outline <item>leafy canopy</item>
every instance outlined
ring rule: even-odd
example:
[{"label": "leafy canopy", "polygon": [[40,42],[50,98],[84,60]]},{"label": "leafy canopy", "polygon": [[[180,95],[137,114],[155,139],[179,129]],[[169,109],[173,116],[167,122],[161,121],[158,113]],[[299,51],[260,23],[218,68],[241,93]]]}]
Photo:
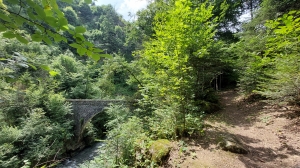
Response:
[{"label": "leafy canopy", "polygon": [[[215,24],[212,18],[212,13],[213,7],[208,4],[208,3],[196,4],[188,0],[180,0],[164,5],[165,9],[157,12],[154,18],[154,25],[155,37],[144,44],[144,49],[139,52],[140,57],[138,61],[141,66],[141,74],[139,77],[143,84],[142,89],[144,100],[152,100],[158,112],[164,112],[163,108],[167,106],[173,106],[172,114],[168,114],[169,116],[174,115],[176,119],[172,120],[173,124],[177,127],[176,129],[185,130],[186,115],[192,111],[188,109],[192,106],[195,89],[193,86],[197,81],[197,69],[190,63],[195,59],[199,59],[205,57],[208,53],[208,49],[211,45],[215,34],[214,30]],[[171,134],[175,135],[175,130],[174,128]]]},{"label": "leafy canopy", "polygon": [[[64,13],[59,8],[56,0],[10,0],[5,1],[1,0],[0,3],[0,32],[3,32],[3,37],[11,39],[14,38],[23,43],[26,44],[30,41],[34,41],[39,42],[43,41],[49,45],[55,42],[62,42],[68,43],[67,39],[62,33],[67,32],[72,35],[73,39],[73,43],[69,44],[72,47],[76,49],[78,54],[82,56],[86,55],[97,61],[102,57],[111,57],[106,54],[102,54],[103,50],[96,48],[91,42],[87,42],[83,34],[86,32],[86,28],[83,26],[78,26],[74,28],[69,25]],[[29,35],[29,36],[22,31],[21,32],[21,28],[28,25],[34,28],[34,32]],[[72,3],[73,0],[62,0],[62,2],[68,3]],[[91,3],[93,0],[85,0],[85,3]]]}]

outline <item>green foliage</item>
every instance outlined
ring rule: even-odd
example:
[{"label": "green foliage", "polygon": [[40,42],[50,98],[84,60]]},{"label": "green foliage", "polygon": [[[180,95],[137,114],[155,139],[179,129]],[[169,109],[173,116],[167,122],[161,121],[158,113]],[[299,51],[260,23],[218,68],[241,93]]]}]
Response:
[{"label": "green foliage", "polygon": [[[78,26],[72,30],[68,24],[68,21],[64,14],[59,7],[56,0],[48,1],[44,0],[40,1],[36,0],[27,0],[26,3],[20,3],[14,0],[15,1],[7,1],[1,2],[0,9],[0,21],[4,24],[1,24],[0,31],[3,32],[3,37],[10,39],[15,38],[22,43],[27,44],[31,41],[41,42],[42,41],[49,45],[50,45],[54,42],[63,42],[68,43],[67,38],[61,32],[67,32],[72,35],[73,43],[69,46],[76,48],[78,54],[82,56],[82,55],[86,55],[97,61],[102,57],[107,57],[101,53],[103,50],[97,48],[91,43],[87,41],[83,35],[87,30],[82,26]],[[20,31],[24,25],[28,25],[32,27],[34,33],[30,33],[30,37],[25,36],[24,32]],[[82,10],[82,14],[86,17],[89,17],[83,11],[91,11],[89,10]],[[80,5],[89,9],[88,5],[84,3]]]},{"label": "green foliage", "polygon": [[[295,4],[291,6],[289,5],[294,3],[287,1],[283,2],[279,2],[271,0],[265,0],[261,3],[261,7],[251,22],[248,23],[244,26],[245,32],[241,34],[241,41],[235,44],[232,50],[238,54],[239,59],[236,64],[239,68],[240,75],[240,79],[239,83],[242,91],[247,94],[258,93],[268,98],[283,101],[297,100],[299,96],[299,84],[298,80],[299,74],[298,52],[299,39],[298,41],[299,33],[299,12],[295,11],[288,12],[285,10],[300,8]],[[284,5],[288,9],[283,9]],[[287,12],[285,14],[279,12]]]},{"label": "green foliage", "polygon": [[[0,146],[0,167],[46,167],[60,159],[62,155],[70,146],[73,131],[70,119],[71,113],[70,105],[65,102],[65,98],[109,98],[129,96],[136,90],[135,85],[126,84],[131,68],[122,56],[116,56],[110,60],[104,60],[99,57],[112,57],[103,53],[104,50],[98,49],[104,47],[106,53],[111,53],[118,52],[128,60],[132,59],[131,53],[135,47],[125,45],[128,31],[125,26],[125,21],[115,11],[112,6],[93,7],[83,3],[65,4],[71,1],[46,1],[34,0],[22,1],[21,6],[18,0],[4,0],[0,5],[0,30],[1,34],[0,47]],[[145,139],[144,129],[134,130],[142,124],[139,118],[127,118],[123,121],[117,124],[117,128],[111,127],[111,137],[124,131],[117,140],[121,142],[122,149],[119,149],[117,157],[130,158],[117,164],[133,164],[133,150],[136,138]],[[98,130],[102,129],[92,122],[88,126],[86,137],[95,137]],[[100,82],[107,83],[107,87],[115,88],[109,93]],[[91,61],[84,57],[80,57],[77,55],[87,55],[97,61]],[[85,40],[90,38],[95,45]],[[142,134],[136,137],[131,132]],[[112,147],[116,141],[112,138]],[[112,163],[117,163],[114,157]]]},{"label": "green foliage", "polygon": [[[214,7],[213,12],[213,18],[218,20],[218,24],[216,28],[216,37],[220,40],[227,41],[225,42],[231,43],[237,41],[237,39],[234,35],[235,32],[239,29],[239,25],[240,23],[239,18],[243,13],[243,7],[245,2],[241,1],[231,0],[222,1],[224,0],[216,0],[214,1],[210,3],[212,3]],[[254,3],[254,0],[250,1]]]},{"label": "green foliage", "polygon": [[[193,105],[196,92],[203,91],[207,84],[207,79],[201,81],[201,76],[209,72],[201,71],[204,67],[198,64],[193,64],[209,56],[208,48],[212,45],[213,41],[215,23],[211,20],[213,7],[206,3],[198,4],[184,0],[181,1],[176,1],[175,4],[170,4],[163,6],[166,9],[157,13],[154,20],[156,36],[144,45],[144,49],[138,53],[140,57],[138,61],[141,71],[139,78],[142,82],[142,94],[145,99],[150,99],[159,112],[165,111],[165,106],[169,106],[172,110],[166,110],[174,114],[167,113],[166,116],[171,117],[175,123],[175,128],[166,129],[171,131],[174,138],[174,132],[182,136],[186,130],[186,115],[192,112],[189,107]],[[171,128],[174,124],[170,124]]]},{"label": "green foliage", "polygon": [[[48,86],[42,85],[36,85],[29,74],[25,73],[15,84],[15,86],[7,87],[1,90],[1,95],[5,94],[7,96],[1,96],[1,104],[0,111],[1,127],[0,132],[1,136],[0,141],[0,148],[6,150],[1,150],[0,163],[1,167],[20,167],[23,165],[23,161],[28,166],[40,166],[44,164],[44,162],[51,163],[53,161],[63,153],[65,149],[65,144],[72,136],[72,125],[67,116],[71,114],[70,106],[65,103],[65,99],[60,95],[47,90]],[[32,82],[26,83],[27,80]]]},{"label": "green foliage", "polygon": [[299,100],[300,91],[299,90],[300,86],[299,77],[299,47],[300,28],[299,30],[300,22],[300,18],[299,20],[300,12],[292,11],[275,20],[268,21],[266,25],[269,29],[269,35],[267,39],[267,49],[265,52],[265,60],[267,59],[269,65],[271,65],[271,69],[265,73],[271,77],[265,81],[261,83],[260,88],[263,92],[259,92],[266,96],[274,99],[293,100]]},{"label": "green foliage", "polygon": [[273,6],[266,1],[266,0],[262,2],[261,6],[255,15],[250,22],[244,23],[243,27],[243,31],[238,33],[240,40],[236,43],[231,45],[229,51],[236,55],[236,60],[235,65],[239,74],[239,79],[238,83],[240,87],[242,93],[246,94],[250,94],[257,89],[259,84],[266,76],[264,66],[262,59],[264,52],[266,48],[266,30],[263,25],[264,25],[265,21],[275,16],[271,9]]},{"label": "green foliage", "polygon": [[129,66],[129,64],[124,60],[126,59],[116,54],[113,55],[115,56],[111,59],[104,60],[104,64],[101,67],[101,78],[99,78],[97,83],[99,87],[102,91],[102,96],[105,97],[119,97],[130,96],[136,91],[135,84],[128,84],[127,81],[128,80],[130,75],[135,75],[131,73],[133,68]]},{"label": "green foliage", "polygon": [[197,115],[193,114],[187,114],[186,119],[186,129],[188,130],[186,130],[189,135],[190,136],[194,135],[199,136],[203,133],[204,129],[203,131],[203,120],[204,114]]},{"label": "green foliage", "polygon": [[54,78],[59,81],[60,81],[58,88],[59,91],[65,91],[66,95],[66,97],[71,98],[83,98],[81,99],[88,98],[99,97],[100,93],[100,91],[96,84],[95,86],[93,83],[95,80],[89,76],[97,69],[93,69],[93,65],[90,65],[84,66],[84,64],[80,62],[73,57],[72,56],[60,55],[52,62],[52,66],[54,70],[58,73]]},{"label": "green foliage", "polygon": [[152,139],[161,138],[166,138],[171,139],[171,138],[175,139],[180,128],[177,127],[179,127],[178,120],[178,115],[180,115],[180,114],[177,110],[176,112],[177,108],[176,105],[173,104],[173,105],[174,106],[157,109],[153,112],[153,117],[149,118],[149,126],[152,133]]},{"label": "green foliage", "polygon": [[15,127],[5,126],[2,125],[3,124],[4,124],[2,121],[0,135],[1,135],[0,142],[0,152],[0,166],[3,167],[11,167],[15,164],[17,164],[21,161],[18,160],[18,157],[13,153],[16,153],[18,149],[16,147],[15,148],[13,144],[21,135],[21,130]]},{"label": "green foliage", "polygon": [[67,7],[63,9],[63,11],[67,20],[68,20],[68,23],[74,26],[77,26],[78,24],[78,17],[75,11],[71,6],[67,6]]},{"label": "green foliage", "polygon": [[[152,150],[160,151],[160,145],[153,145],[157,139],[175,139],[182,136],[200,136],[203,130],[203,112],[214,112],[218,107],[218,98],[214,91],[234,83],[237,78],[234,74],[239,73],[239,85],[244,93],[256,92],[273,99],[299,100],[299,11],[286,12],[299,6],[295,1],[289,0],[284,1],[264,0],[255,14],[259,1],[236,1],[232,0],[208,2],[185,0],[168,1],[158,0],[153,2],[144,10],[138,12],[138,19],[131,23],[124,21],[111,5],[101,6],[89,5],[90,0],[80,1],[66,0],[62,1],[28,0],[20,5],[18,0],[0,0],[0,30],[1,34],[0,49],[0,167],[41,167],[56,160],[67,148],[72,136],[72,123],[68,119],[71,113],[69,104],[65,103],[65,98],[122,98],[129,99],[133,94],[138,100],[138,108],[132,112],[123,106],[113,106],[107,109],[106,117],[98,116],[88,124],[85,133],[86,140],[91,142],[99,134],[98,130],[107,131],[105,145],[99,156],[82,167],[157,167],[161,160],[150,154]],[[249,9],[253,19],[242,27],[243,32],[233,37],[233,33],[239,31],[239,16],[243,13],[242,9]],[[87,55],[95,61],[87,59],[82,55]],[[133,59],[132,55],[133,50],[137,50]],[[105,56],[112,59],[99,59]],[[104,128],[103,123],[109,118]],[[161,155],[166,152],[156,152]],[[47,72],[53,76],[48,77]]]},{"label": "green foliage", "polygon": [[106,144],[102,152],[103,154],[100,155],[90,163],[86,163],[83,167],[87,166],[88,167],[95,167],[99,166],[104,167],[115,167],[113,166],[127,167],[124,165],[134,165],[135,159],[136,149],[140,143],[147,140],[147,135],[142,126],[142,122],[139,118],[135,117],[130,117],[129,109],[119,105],[115,105],[109,107],[106,112],[110,117],[110,121],[106,125],[109,130],[107,134],[107,139],[105,142]]},{"label": "green foliage", "polygon": [[[87,145],[92,145],[98,137],[97,134],[98,130],[97,129],[92,122],[88,122],[86,125],[84,130],[82,134],[83,140],[83,142]],[[100,138],[102,138],[101,136]]]}]

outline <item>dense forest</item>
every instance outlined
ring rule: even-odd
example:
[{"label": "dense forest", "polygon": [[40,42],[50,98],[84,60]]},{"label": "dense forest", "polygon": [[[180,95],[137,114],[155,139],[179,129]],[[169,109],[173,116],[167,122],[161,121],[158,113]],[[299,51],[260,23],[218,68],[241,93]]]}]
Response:
[{"label": "dense forest", "polygon": [[158,141],[176,140],[183,137],[202,136],[204,115],[217,111],[220,107],[216,91],[226,88],[238,88],[241,94],[275,102],[289,102],[300,106],[300,46],[300,3],[295,0],[207,0],[152,0],[147,7],[137,13],[137,20],[129,22],[123,19],[111,5],[98,6],[91,0],[0,0],[0,127],[0,167],[53,167],[65,158],[72,149],[74,142],[74,124],[70,118],[73,109],[66,99],[119,99],[136,101],[134,108],[118,105],[107,108],[105,113],[95,116],[86,127],[83,140],[87,145],[98,139],[106,137],[104,152],[93,161],[81,166],[86,167],[155,167],[162,162],[158,156],[151,154],[150,150],[161,147],[154,145]]}]

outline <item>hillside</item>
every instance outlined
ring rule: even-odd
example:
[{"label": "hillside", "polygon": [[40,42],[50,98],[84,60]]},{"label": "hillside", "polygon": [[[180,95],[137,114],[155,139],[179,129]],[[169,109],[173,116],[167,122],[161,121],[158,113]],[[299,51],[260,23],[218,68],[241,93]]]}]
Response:
[{"label": "hillside", "polygon": [[[218,168],[222,167],[239,168],[273,168],[278,167],[295,168],[300,166],[300,148],[299,144],[300,140],[300,109],[293,106],[273,106],[269,104],[261,102],[254,102],[250,103],[242,100],[236,91],[230,90],[220,93],[223,109],[215,114],[209,116],[206,121],[205,136],[191,139],[175,144],[176,147],[171,151],[170,157],[167,163],[164,167],[187,167],[192,168],[201,167]],[[242,141],[249,152],[248,154],[236,154],[218,149],[217,145],[220,136],[229,133],[234,135]]]}]

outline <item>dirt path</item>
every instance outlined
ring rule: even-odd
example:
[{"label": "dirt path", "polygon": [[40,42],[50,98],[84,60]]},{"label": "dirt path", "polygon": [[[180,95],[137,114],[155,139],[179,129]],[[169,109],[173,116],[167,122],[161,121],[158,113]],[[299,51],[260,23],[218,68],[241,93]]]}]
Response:
[{"label": "dirt path", "polygon": [[[241,101],[237,93],[232,90],[220,92],[221,101],[223,108],[220,112],[209,116],[205,123],[205,136],[200,137],[189,140],[184,140],[175,144],[176,147],[171,151],[169,160],[164,167],[199,168],[286,168],[300,168],[300,110],[290,106],[278,107],[272,106],[262,102],[248,103]],[[217,145],[220,135],[225,133],[229,133],[234,135],[240,139],[248,150],[250,154],[235,154],[218,149]]]}]

